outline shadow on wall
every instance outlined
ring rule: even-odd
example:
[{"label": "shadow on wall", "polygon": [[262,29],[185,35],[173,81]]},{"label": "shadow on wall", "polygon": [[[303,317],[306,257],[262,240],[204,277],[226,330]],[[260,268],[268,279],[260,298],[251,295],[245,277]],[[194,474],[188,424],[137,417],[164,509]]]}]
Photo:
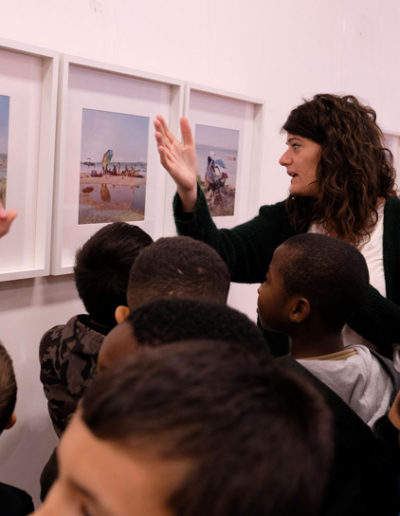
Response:
[{"label": "shadow on wall", "polygon": [[0,311],[15,310],[35,306],[42,306],[57,303],[61,303],[77,299],[79,297],[77,292],[72,274],[58,276],[47,276],[47,277],[0,282]]}]

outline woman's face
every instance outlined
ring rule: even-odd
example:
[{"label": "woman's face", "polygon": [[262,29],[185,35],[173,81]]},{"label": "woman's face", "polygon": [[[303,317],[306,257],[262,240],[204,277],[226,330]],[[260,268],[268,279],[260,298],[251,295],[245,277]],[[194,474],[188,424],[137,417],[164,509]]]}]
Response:
[{"label": "woman's face", "polygon": [[307,138],[287,133],[287,142],[288,148],[284,154],[280,158],[279,162],[282,166],[286,167],[287,173],[292,179],[291,180],[289,191],[291,195],[310,197],[316,196],[319,189],[317,177],[317,172],[320,160],[322,148],[319,144]]}]

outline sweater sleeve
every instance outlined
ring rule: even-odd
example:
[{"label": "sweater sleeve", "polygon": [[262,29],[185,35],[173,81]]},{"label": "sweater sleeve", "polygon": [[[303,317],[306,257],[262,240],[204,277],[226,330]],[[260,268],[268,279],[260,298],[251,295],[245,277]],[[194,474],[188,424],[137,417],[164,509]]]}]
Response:
[{"label": "sweater sleeve", "polygon": [[53,424],[54,429],[57,435],[60,437],[76,407],[78,398],[70,393],[63,377],[62,371],[64,360],[60,355],[59,334],[61,326],[57,326],[45,333],[41,340],[39,349],[40,367],[40,378],[48,404],[48,411]]},{"label": "sweater sleeve", "polygon": [[352,315],[348,321],[350,327],[377,347],[378,352],[387,357],[392,359],[393,344],[400,343],[400,306],[382,296],[375,288],[370,285],[367,298],[363,306]]},{"label": "sweater sleeve", "polygon": [[284,202],[261,207],[258,215],[249,221],[230,229],[218,229],[211,217],[203,191],[198,187],[198,199],[195,211],[191,213],[184,213],[179,196],[175,195],[174,204],[174,211],[175,221],[178,233],[200,240],[208,244],[216,250],[227,264],[230,271],[232,281],[243,283],[254,283],[263,281],[275,248],[288,238],[293,235],[293,231],[290,227],[285,208]]}]

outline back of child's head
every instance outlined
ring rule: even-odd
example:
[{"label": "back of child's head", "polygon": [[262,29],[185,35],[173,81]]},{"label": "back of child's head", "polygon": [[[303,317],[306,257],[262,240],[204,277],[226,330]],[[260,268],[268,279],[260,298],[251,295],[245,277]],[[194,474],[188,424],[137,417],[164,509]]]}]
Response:
[{"label": "back of child's head", "polygon": [[231,342],[240,342],[247,345],[256,346],[263,350],[267,349],[267,344],[258,327],[244,314],[226,305],[199,300],[172,298],[156,300],[140,307],[128,316],[127,321],[131,326],[138,343],[145,345],[157,346],[161,343],[192,339],[202,339],[223,340]]},{"label": "back of child's head", "polygon": [[308,299],[313,314],[318,313],[321,319],[327,328],[337,330],[343,326],[348,318],[362,303],[366,297],[369,284],[369,273],[365,259],[355,247],[343,241],[320,234],[307,233],[294,236],[285,241],[281,247],[284,251],[276,265],[280,273],[287,293],[301,295]]},{"label": "back of child's head", "polygon": [[160,238],[146,249],[135,262],[130,273],[127,295],[128,306],[130,310],[134,310],[139,306],[158,298],[175,297],[201,299],[213,302],[226,303],[230,282],[230,274],[226,265],[216,251],[204,243],[184,236]]},{"label": "back of child's head", "polygon": [[130,313],[123,323],[113,329],[105,339],[99,352],[98,366],[100,370],[105,370],[126,356],[137,352],[137,347],[147,346],[156,347],[173,342],[185,340],[204,340],[225,341],[238,343],[255,353],[270,355],[268,346],[258,327],[244,314],[223,304],[189,299],[171,298],[157,300],[142,306]]},{"label": "back of child's head", "polygon": [[99,376],[84,396],[81,408],[81,419],[96,437],[114,444],[134,457],[139,450],[143,461],[147,453],[154,459],[179,460],[188,464],[189,470],[175,490],[164,501],[173,516],[217,516],[234,514],[238,516],[291,516],[295,514],[316,515],[320,505],[330,464],[332,447],[330,414],[319,393],[294,375],[281,369],[268,357],[262,359],[237,343],[198,340],[174,343],[154,349],[146,348]]},{"label": "back of child's head", "polygon": [[15,408],[17,393],[17,387],[15,375],[11,358],[4,346],[0,342],[0,433],[5,429],[11,418]]},{"label": "back of child's head", "polygon": [[135,260],[142,249],[152,243],[152,239],[148,234],[138,227],[124,222],[116,222],[99,229],[77,252],[74,270],[77,289],[87,311],[93,320],[100,324],[109,325],[115,325],[115,307],[126,304],[126,293],[130,269]]}]

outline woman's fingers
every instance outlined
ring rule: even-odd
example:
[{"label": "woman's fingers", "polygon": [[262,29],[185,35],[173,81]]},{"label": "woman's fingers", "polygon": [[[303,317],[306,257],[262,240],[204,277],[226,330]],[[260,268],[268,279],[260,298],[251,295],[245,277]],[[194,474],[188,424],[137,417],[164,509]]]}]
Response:
[{"label": "woman's fingers", "polygon": [[180,119],[180,124],[183,142],[185,146],[195,147],[194,146],[194,141],[191,130],[189,121],[186,117],[184,117]]},{"label": "woman's fingers", "polygon": [[169,129],[167,124],[165,120],[161,115],[157,115],[156,119],[154,123],[155,126],[157,131],[162,135],[163,140],[169,143],[169,144],[173,144],[178,141],[173,134]]}]

